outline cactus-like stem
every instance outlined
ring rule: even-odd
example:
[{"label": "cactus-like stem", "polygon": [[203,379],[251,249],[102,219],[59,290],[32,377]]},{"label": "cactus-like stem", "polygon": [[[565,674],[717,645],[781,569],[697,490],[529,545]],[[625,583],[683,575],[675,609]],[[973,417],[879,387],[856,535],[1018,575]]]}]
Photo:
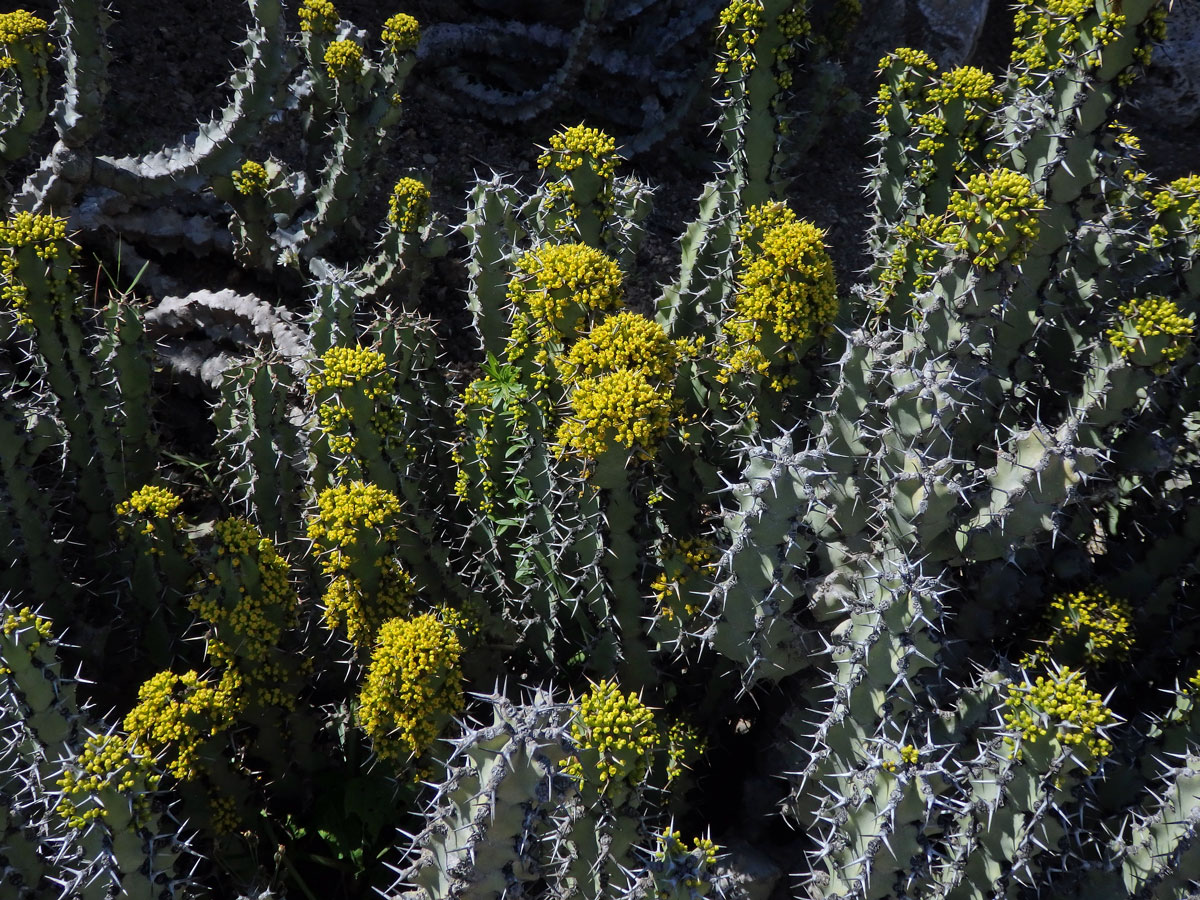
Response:
[{"label": "cactus-like stem", "polygon": [[31,428],[7,406],[0,413],[0,546],[3,550],[6,572],[0,576],[0,593],[21,591],[32,602],[53,603],[54,612],[66,614],[74,591],[63,574],[61,549],[52,532],[54,504],[36,476],[36,461],[41,453],[60,439],[49,418],[38,417]]},{"label": "cactus-like stem", "polygon": [[231,79],[234,92],[229,104],[191,138],[179,146],[144,156],[115,159],[102,157],[97,160],[93,176],[97,183],[117,190],[129,197],[156,197],[178,188],[181,183],[193,183],[197,189],[213,175],[227,175],[238,163],[246,148],[259,133],[263,122],[273,112],[276,93],[290,65],[286,48],[286,36],[282,20],[282,8],[278,0],[248,0],[248,8],[255,21],[242,45],[246,55],[245,64],[237,69]]},{"label": "cactus-like stem", "polygon": [[24,155],[32,138],[41,127],[49,110],[48,93],[48,62],[52,45],[48,39],[48,23],[24,10],[0,14],[0,43],[3,47],[3,54],[0,58],[0,80],[7,85],[0,103],[0,159],[10,162]]},{"label": "cactus-like stem", "polygon": [[267,359],[260,363],[232,367],[224,372],[220,399],[213,411],[218,446],[222,447],[223,472],[232,502],[247,515],[252,516],[263,531],[278,541],[299,534],[301,512],[311,500],[311,475],[305,431],[295,426],[302,414],[293,395],[296,387],[293,371],[287,363]]},{"label": "cactus-like stem", "polygon": [[723,177],[708,184],[700,200],[699,218],[688,227],[681,241],[682,255],[679,279],[667,287],[658,303],[658,317],[671,336],[698,334],[709,337],[734,287],[734,256],[741,211],[770,200],[781,175],[781,136],[786,120],[783,102],[792,80],[792,60],[811,27],[807,17],[807,3],[788,0],[733,0],[722,13],[718,39],[720,46],[717,85],[722,112],[716,124],[724,147]]},{"label": "cactus-like stem", "polygon": [[125,493],[125,475],[120,464],[123,456],[119,431],[108,408],[113,404],[107,384],[101,383],[96,365],[86,352],[79,290],[73,271],[76,250],[66,237],[66,221],[50,216],[38,216],[22,213],[0,226],[0,243],[10,248],[3,260],[4,298],[15,310],[18,321],[32,335],[36,351],[44,362],[46,382],[55,395],[69,436],[68,457],[77,475],[86,528],[100,546],[107,544],[113,506]]}]

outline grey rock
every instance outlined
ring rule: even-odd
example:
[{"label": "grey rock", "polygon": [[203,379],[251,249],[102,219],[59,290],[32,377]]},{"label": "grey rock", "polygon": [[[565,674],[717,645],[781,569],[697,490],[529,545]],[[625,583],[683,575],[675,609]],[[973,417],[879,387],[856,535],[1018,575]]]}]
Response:
[{"label": "grey rock", "polygon": [[1200,0],[1174,0],[1167,21],[1167,36],[1163,44],[1154,49],[1152,63],[1143,81],[1134,88],[1134,96],[1141,114],[1162,125],[1177,128],[1186,128],[1200,121]]},{"label": "grey rock", "polygon": [[916,5],[931,33],[930,53],[942,67],[953,67],[963,64],[971,55],[981,34],[988,10],[989,0],[915,0]]}]

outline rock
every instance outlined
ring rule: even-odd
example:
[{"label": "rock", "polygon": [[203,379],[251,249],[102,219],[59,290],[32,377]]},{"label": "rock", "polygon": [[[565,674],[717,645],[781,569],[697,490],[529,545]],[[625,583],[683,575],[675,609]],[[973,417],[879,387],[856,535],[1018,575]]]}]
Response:
[{"label": "rock", "polygon": [[1167,22],[1167,37],[1163,44],[1154,49],[1151,65],[1144,79],[1134,89],[1133,93],[1139,110],[1143,115],[1162,126],[1174,129],[1185,128],[1200,122],[1200,0],[1174,0]]},{"label": "rock", "polygon": [[915,4],[931,34],[931,40],[927,49],[940,66],[949,68],[964,64],[972,54],[981,34],[988,10],[989,0],[915,0]]}]

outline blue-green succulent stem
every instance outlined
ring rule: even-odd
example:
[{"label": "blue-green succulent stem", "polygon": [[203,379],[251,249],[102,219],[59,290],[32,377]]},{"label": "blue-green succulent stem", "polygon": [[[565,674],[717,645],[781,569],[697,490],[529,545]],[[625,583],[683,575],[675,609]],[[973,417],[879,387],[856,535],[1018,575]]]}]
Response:
[{"label": "blue-green succulent stem", "polygon": [[93,176],[97,184],[114,189],[129,197],[159,197],[178,189],[181,183],[193,185],[197,191],[214,176],[225,176],[240,162],[247,147],[260,135],[262,124],[275,109],[276,94],[286,74],[291,68],[279,0],[246,0],[254,22],[242,44],[246,57],[245,63],[235,71],[230,80],[234,90],[230,103],[183,144],[146,156],[115,159],[101,158],[96,161]]},{"label": "blue-green succulent stem", "polygon": [[66,148],[78,150],[95,134],[102,124],[101,109],[108,90],[107,69],[111,56],[105,33],[112,20],[105,6],[94,0],[64,0],[59,5],[55,19],[56,31],[63,36],[62,55],[64,70],[64,95],[55,105],[54,118],[60,142]]},{"label": "blue-green succulent stem", "polygon": [[63,223],[50,217],[27,217],[23,213],[3,226],[9,238],[10,255],[4,260],[5,299],[16,308],[18,321],[22,323],[44,365],[45,381],[57,400],[59,413],[69,435],[67,457],[75,472],[88,531],[99,546],[106,546],[111,532],[111,509],[126,492],[126,476],[120,465],[123,457],[120,436],[109,407],[120,408],[108,386],[100,381],[91,356],[87,355],[82,324],[83,310],[73,269],[75,249],[64,236],[35,237],[36,229],[54,231]]},{"label": "blue-green succulent stem", "polygon": [[222,448],[222,475],[234,508],[251,518],[272,539],[282,542],[301,534],[302,511],[311,501],[313,492],[305,433],[295,422],[299,413],[293,394],[297,387],[294,373],[290,365],[281,361],[266,359],[251,364],[225,370],[220,397],[213,410],[213,422],[217,430],[217,446]]},{"label": "blue-green succulent stem", "polygon": [[467,305],[480,338],[483,351],[498,358],[503,356],[510,334],[507,293],[515,264],[516,250],[527,239],[525,203],[529,203],[515,186],[505,181],[497,174],[487,181],[479,179],[469,194],[465,222],[459,227],[469,244],[467,268],[470,284]]},{"label": "blue-green succulent stem", "polygon": [[[604,546],[601,566],[611,587],[612,625],[617,633],[621,658],[617,668],[621,683],[651,688],[658,683],[659,677],[650,645],[646,637],[647,595],[643,549],[648,544],[647,498],[650,473],[640,471],[642,464],[625,458],[627,453],[612,449],[598,461],[588,479],[600,492],[600,505],[603,510],[602,531]],[[585,483],[580,489],[591,490]]]},{"label": "blue-green succulent stem", "polygon": [[60,439],[49,420],[40,416],[30,425],[27,418],[18,414],[22,411],[6,404],[0,411],[0,547],[4,548],[5,573],[0,576],[0,592],[18,592],[38,604],[50,604],[47,611],[66,616],[75,591],[64,571],[60,544],[53,537],[52,524],[55,519],[53,498],[36,477],[37,461],[40,455]]},{"label": "blue-green succulent stem", "polygon": [[18,160],[27,152],[30,142],[43,125],[49,110],[49,81],[48,61],[54,45],[48,39],[46,22],[22,10],[4,14],[11,28],[17,33],[3,45],[0,69],[0,82],[6,86],[0,98],[0,172],[5,171],[8,163]]}]

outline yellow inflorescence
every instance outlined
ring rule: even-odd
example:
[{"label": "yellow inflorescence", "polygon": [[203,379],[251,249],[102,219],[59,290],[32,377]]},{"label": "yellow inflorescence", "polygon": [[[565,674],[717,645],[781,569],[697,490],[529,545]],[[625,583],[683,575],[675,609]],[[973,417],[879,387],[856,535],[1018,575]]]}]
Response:
[{"label": "yellow inflorescence", "polygon": [[599,783],[603,789],[615,781],[635,785],[643,781],[650,767],[652,757],[659,744],[659,735],[652,711],[633,693],[623,695],[616,683],[602,680],[578,701],[578,712],[572,722],[571,735],[582,755],[596,756],[596,768],[585,770],[579,756],[572,758],[564,768],[567,773],[586,782]]},{"label": "yellow inflorescence", "polygon": [[29,607],[23,607],[15,613],[7,613],[0,624],[0,629],[6,637],[10,637],[15,633],[31,628],[37,636],[37,639],[25,645],[30,653],[36,651],[43,641],[51,640],[53,633],[53,628],[51,620],[38,615]]},{"label": "yellow inflorescence", "polygon": [[328,0],[302,0],[298,14],[301,30],[305,32],[326,33],[332,32],[339,22],[339,15],[333,3]]},{"label": "yellow inflorescence", "polygon": [[574,344],[564,358],[557,362],[560,374],[567,383],[611,373],[621,369],[640,372],[657,384],[673,383],[680,358],[692,346],[687,340],[671,342],[660,325],[645,316],[633,312],[623,311],[607,318]]},{"label": "yellow inflorescence", "polygon": [[267,171],[263,165],[254,161],[246,161],[237,169],[232,172],[231,176],[235,189],[243,195],[260,195],[265,193],[268,187],[269,178]]},{"label": "yellow inflorescence", "polygon": [[899,753],[901,762],[907,765],[916,765],[919,761],[920,753],[918,748],[913,745],[909,744],[900,747]]},{"label": "yellow inflorescence", "polygon": [[167,770],[181,781],[193,780],[201,774],[200,750],[211,737],[232,727],[238,715],[244,711],[245,703],[237,673],[228,672],[217,682],[207,681],[193,670],[180,675],[165,670],[146,681],[139,690],[138,703],[122,723],[133,746],[142,746],[154,756],[169,747],[174,749],[174,758],[166,763]]},{"label": "yellow inflorescence", "polygon": [[[253,571],[256,588],[252,592],[242,587],[231,606],[224,593],[202,591],[191,599],[189,608],[213,627],[208,643],[208,656],[215,666],[239,668],[247,681],[261,681],[256,676],[278,646],[286,628],[294,622],[299,600],[288,579],[289,565],[278,553],[272,541],[262,535],[254,525],[243,519],[232,518],[217,522],[214,531],[218,556],[228,557],[235,568]],[[259,694],[268,685],[260,684],[254,687]]]},{"label": "yellow inflorescence", "polygon": [[346,77],[356,78],[361,77],[363,62],[362,48],[354,41],[346,39],[331,42],[326,49],[324,56],[324,60],[329,77],[335,79]]},{"label": "yellow inflorescence", "polygon": [[613,444],[629,449],[635,449],[640,458],[647,459],[654,457],[660,442],[668,435],[675,407],[669,390],[656,386],[642,372],[619,370],[599,377],[578,382],[570,397],[570,412],[557,431],[556,451],[563,455],[576,454],[587,460],[595,460],[608,451]]},{"label": "yellow inflorescence", "polygon": [[975,250],[974,264],[993,271],[1004,260],[1016,264],[1022,262],[1036,240],[1040,229],[1037,213],[1044,208],[1043,200],[1034,192],[1031,182],[1021,174],[1006,168],[973,175],[964,189],[954,193],[948,204],[948,212],[962,224],[963,231],[956,246],[958,250]]},{"label": "yellow inflorescence", "polygon": [[[589,314],[613,310],[621,306],[621,274],[616,262],[601,252],[582,244],[545,244],[522,255],[517,262],[518,274],[510,281],[507,297],[521,312],[528,314],[537,330],[537,340],[543,344],[558,341],[581,330]],[[518,347],[515,352],[520,356],[523,348]]]},{"label": "yellow inflorescence", "polygon": [[[66,240],[66,220],[52,215],[36,215],[29,212],[19,212],[9,221],[0,221],[0,247],[5,246],[15,249],[31,246],[36,256],[47,263],[72,261],[76,248]],[[34,321],[26,309],[29,295],[27,285],[21,280],[19,254],[0,255],[0,301],[10,305],[16,312],[17,323],[24,328],[31,328]],[[73,288],[63,282],[60,276],[51,276],[53,280],[51,295],[55,305],[54,314],[60,317],[79,310],[81,306]]]},{"label": "yellow inflorescence", "polygon": [[44,20],[25,10],[16,10],[12,12],[0,14],[0,45],[9,45],[24,41],[31,36],[45,34],[48,29],[48,23]]},{"label": "yellow inflorescence", "polygon": [[376,754],[399,764],[430,749],[446,720],[463,707],[462,676],[458,664],[463,649],[454,628],[445,624],[431,613],[408,620],[393,618],[380,627],[360,700],[358,715],[359,724],[370,737]]},{"label": "yellow inflorescence", "polygon": [[24,10],[16,10],[9,13],[0,13],[0,71],[17,66],[17,58],[9,48],[20,45],[34,55],[35,74],[43,76],[47,73],[45,58],[53,51],[53,45],[45,37],[48,31],[48,22]]},{"label": "yellow inflorescence", "polygon": [[1098,760],[1111,752],[1111,744],[1102,734],[1103,727],[1113,721],[1113,715],[1098,693],[1088,690],[1083,673],[1065,667],[1052,675],[1039,675],[1033,683],[1013,684],[1007,686],[1003,717],[1005,727],[1017,733],[1023,741],[1033,743],[1049,737],[1067,747],[1084,747]]},{"label": "yellow inflorescence", "polygon": [[1048,636],[1042,646],[1021,660],[1022,667],[1048,664],[1053,659],[1096,666],[1113,659],[1124,659],[1133,645],[1132,609],[1126,600],[1112,597],[1103,587],[1061,594],[1052,598],[1047,616]]},{"label": "yellow inflorescence", "polygon": [[[414,592],[412,579],[389,554],[388,545],[398,539],[401,503],[395,495],[374,485],[357,481],[324,490],[318,497],[318,515],[308,522],[307,535],[317,549],[328,554],[321,561],[322,572],[332,580],[324,595],[325,619],[331,629],[346,628],[349,640],[359,647],[369,646],[379,626],[388,619],[408,612]],[[368,595],[359,579],[352,574],[356,562],[367,563],[379,570],[375,578],[375,589]]]},{"label": "yellow inflorescence", "polygon": [[[833,264],[824,243],[825,232],[807,221],[794,221],[768,229],[763,234],[758,252],[749,257],[741,275],[741,285],[734,299],[732,314],[723,326],[726,343],[721,355],[728,366],[720,378],[727,381],[737,372],[768,375],[775,357],[783,345],[800,343],[820,335],[837,314],[838,304]],[[785,387],[785,377],[775,376],[770,379],[775,388]]]},{"label": "yellow inflorescence", "polygon": [[1131,300],[1121,305],[1122,327],[1107,330],[1106,334],[1111,344],[1125,357],[1133,357],[1136,361],[1140,353],[1153,358],[1151,363],[1158,374],[1166,374],[1171,364],[1177,361],[1187,349],[1194,330],[1195,314],[1182,315],[1176,302],[1162,296]]},{"label": "yellow inflorescence", "polygon": [[668,784],[672,782],[681,775],[683,771],[690,763],[703,756],[707,749],[707,742],[694,726],[678,719],[669,726],[667,737],[667,759],[666,772]]},{"label": "yellow inflorescence", "polygon": [[431,194],[427,186],[415,178],[405,177],[397,181],[390,196],[388,219],[402,234],[414,234],[429,218]]},{"label": "yellow inflorescence", "polygon": [[581,125],[567,128],[552,135],[549,140],[550,148],[537,159],[538,167],[543,170],[551,169],[559,173],[569,173],[585,165],[589,166],[599,177],[606,180],[612,178],[620,159],[616,151],[616,143],[614,139],[599,129]]},{"label": "yellow inflorescence", "polygon": [[413,16],[402,13],[397,13],[385,20],[381,35],[382,40],[392,52],[398,54],[413,50],[418,46],[420,38],[420,26],[418,20]]},{"label": "yellow inflorescence", "polygon": [[369,422],[356,422],[350,408],[356,405],[349,396],[332,397],[319,405],[318,420],[334,453],[350,455],[357,447],[356,428],[367,428],[387,441],[395,439],[403,417],[392,403],[396,377],[388,371],[385,357],[380,353],[362,348],[333,347],[323,355],[321,370],[307,377],[307,387],[310,395],[316,396],[323,390],[356,390],[372,406]]},{"label": "yellow inflorescence", "polygon": [[743,224],[739,227],[738,238],[740,244],[739,253],[743,264],[748,264],[761,250],[761,241],[765,232],[774,228],[794,223],[798,220],[795,212],[783,202],[776,201],[751,206],[745,210]]},{"label": "yellow inflorescence", "polygon": [[370,383],[364,389],[369,400],[391,392],[394,387],[394,377],[386,373],[386,360],[381,353],[361,348],[333,347],[322,356],[322,371],[309,376],[307,383],[309,394],[315,394],[324,388],[345,388],[364,382]]},{"label": "yellow inflorescence", "polygon": [[67,220],[50,214],[37,214],[24,211],[17,213],[12,220],[0,222],[0,245],[16,248],[36,244],[47,244],[47,248],[39,248],[38,256],[44,259],[57,258],[61,252],[60,242],[66,238]]},{"label": "yellow inflorescence", "polygon": [[308,537],[322,550],[351,550],[369,532],[374,532],[374,540],[394,541],[398,535],[398,522],[401,510],[400,500],[393,494],[375,485],[358,481],[323,490],[318,499],[318,515],[309,522],[307,528]]},{"label": "yellow inflorescence", "polygon": [[128,516],[135,512],[140,515],[159,519],[171,517],[183,503],[182,499],[171,491],[162,487],[147,485],[134,492],[127,501],[117,504],[116,513],[121,516]]},{"label": "yellow inflorescence", "polygon": [[1171,214],[1191,220],[1196,226],[1200,226],[1200,174],[1193,174],[1172,181],[1167,188],[1157,193],[1152,202],[1160,217]]},{"label": "yellow inflorescence", "polygon": [[995,88],[995,77],[976,67],[964,66],[945,72],[938,84],[930,88],[927,94],[928,99],[934,103],[944,104],[956,99],[972,102],[982,102],[992,106],[997,106],[1003,101],[1000,93]]},{"label": "yellow inflorescence", "polygon": [[749,75],[755,67],[754,49],[762,29],[766,24],[764,4],[759,0],[732,0],[720,13],[719,25],[723,54],[716,67],[718,73],[724,75],[729,74],[732,66],[738,66],[744,75]]},{"label": "yellow inflorescence", "polygon": [[369,647],[381,625],[391,619],[409,614],[416,591],[414,580],[394,559],[382,559],[379,564],[380,571],[377,580],[377,589],[368,597],[360,581],[327,561],[325,572],[333,577],[323,597],[325,624],[333,631],[345,627],[348,641],[360,648]]},{"label": "yellow inflorescence", "polygon": [[140,792],[157,787],[159,779],[149,758],[134,753],[125,738],[115,734],[89,736],[78,756],[56,782],[62,794],[55,810],[71,828],[84,829],[91,822],[105,818],[108,811],[95,796],[103,791],[115,791],[127,794],[134,793],[134,820],[140,828],[148,824],[151,813],[150,799]]},{"label": "yellow inflorescence", "polygon": [[702,607],[691,601],[695,581],[708,578],[714,570],[717,554],[716,546],[710,540],[690,539],[668,542],[660,551],[658,555],[662,569],[653,582],[651,588],[657,600],[659,614],[672,621],[681,615],[690,617],[698,613]]}]

